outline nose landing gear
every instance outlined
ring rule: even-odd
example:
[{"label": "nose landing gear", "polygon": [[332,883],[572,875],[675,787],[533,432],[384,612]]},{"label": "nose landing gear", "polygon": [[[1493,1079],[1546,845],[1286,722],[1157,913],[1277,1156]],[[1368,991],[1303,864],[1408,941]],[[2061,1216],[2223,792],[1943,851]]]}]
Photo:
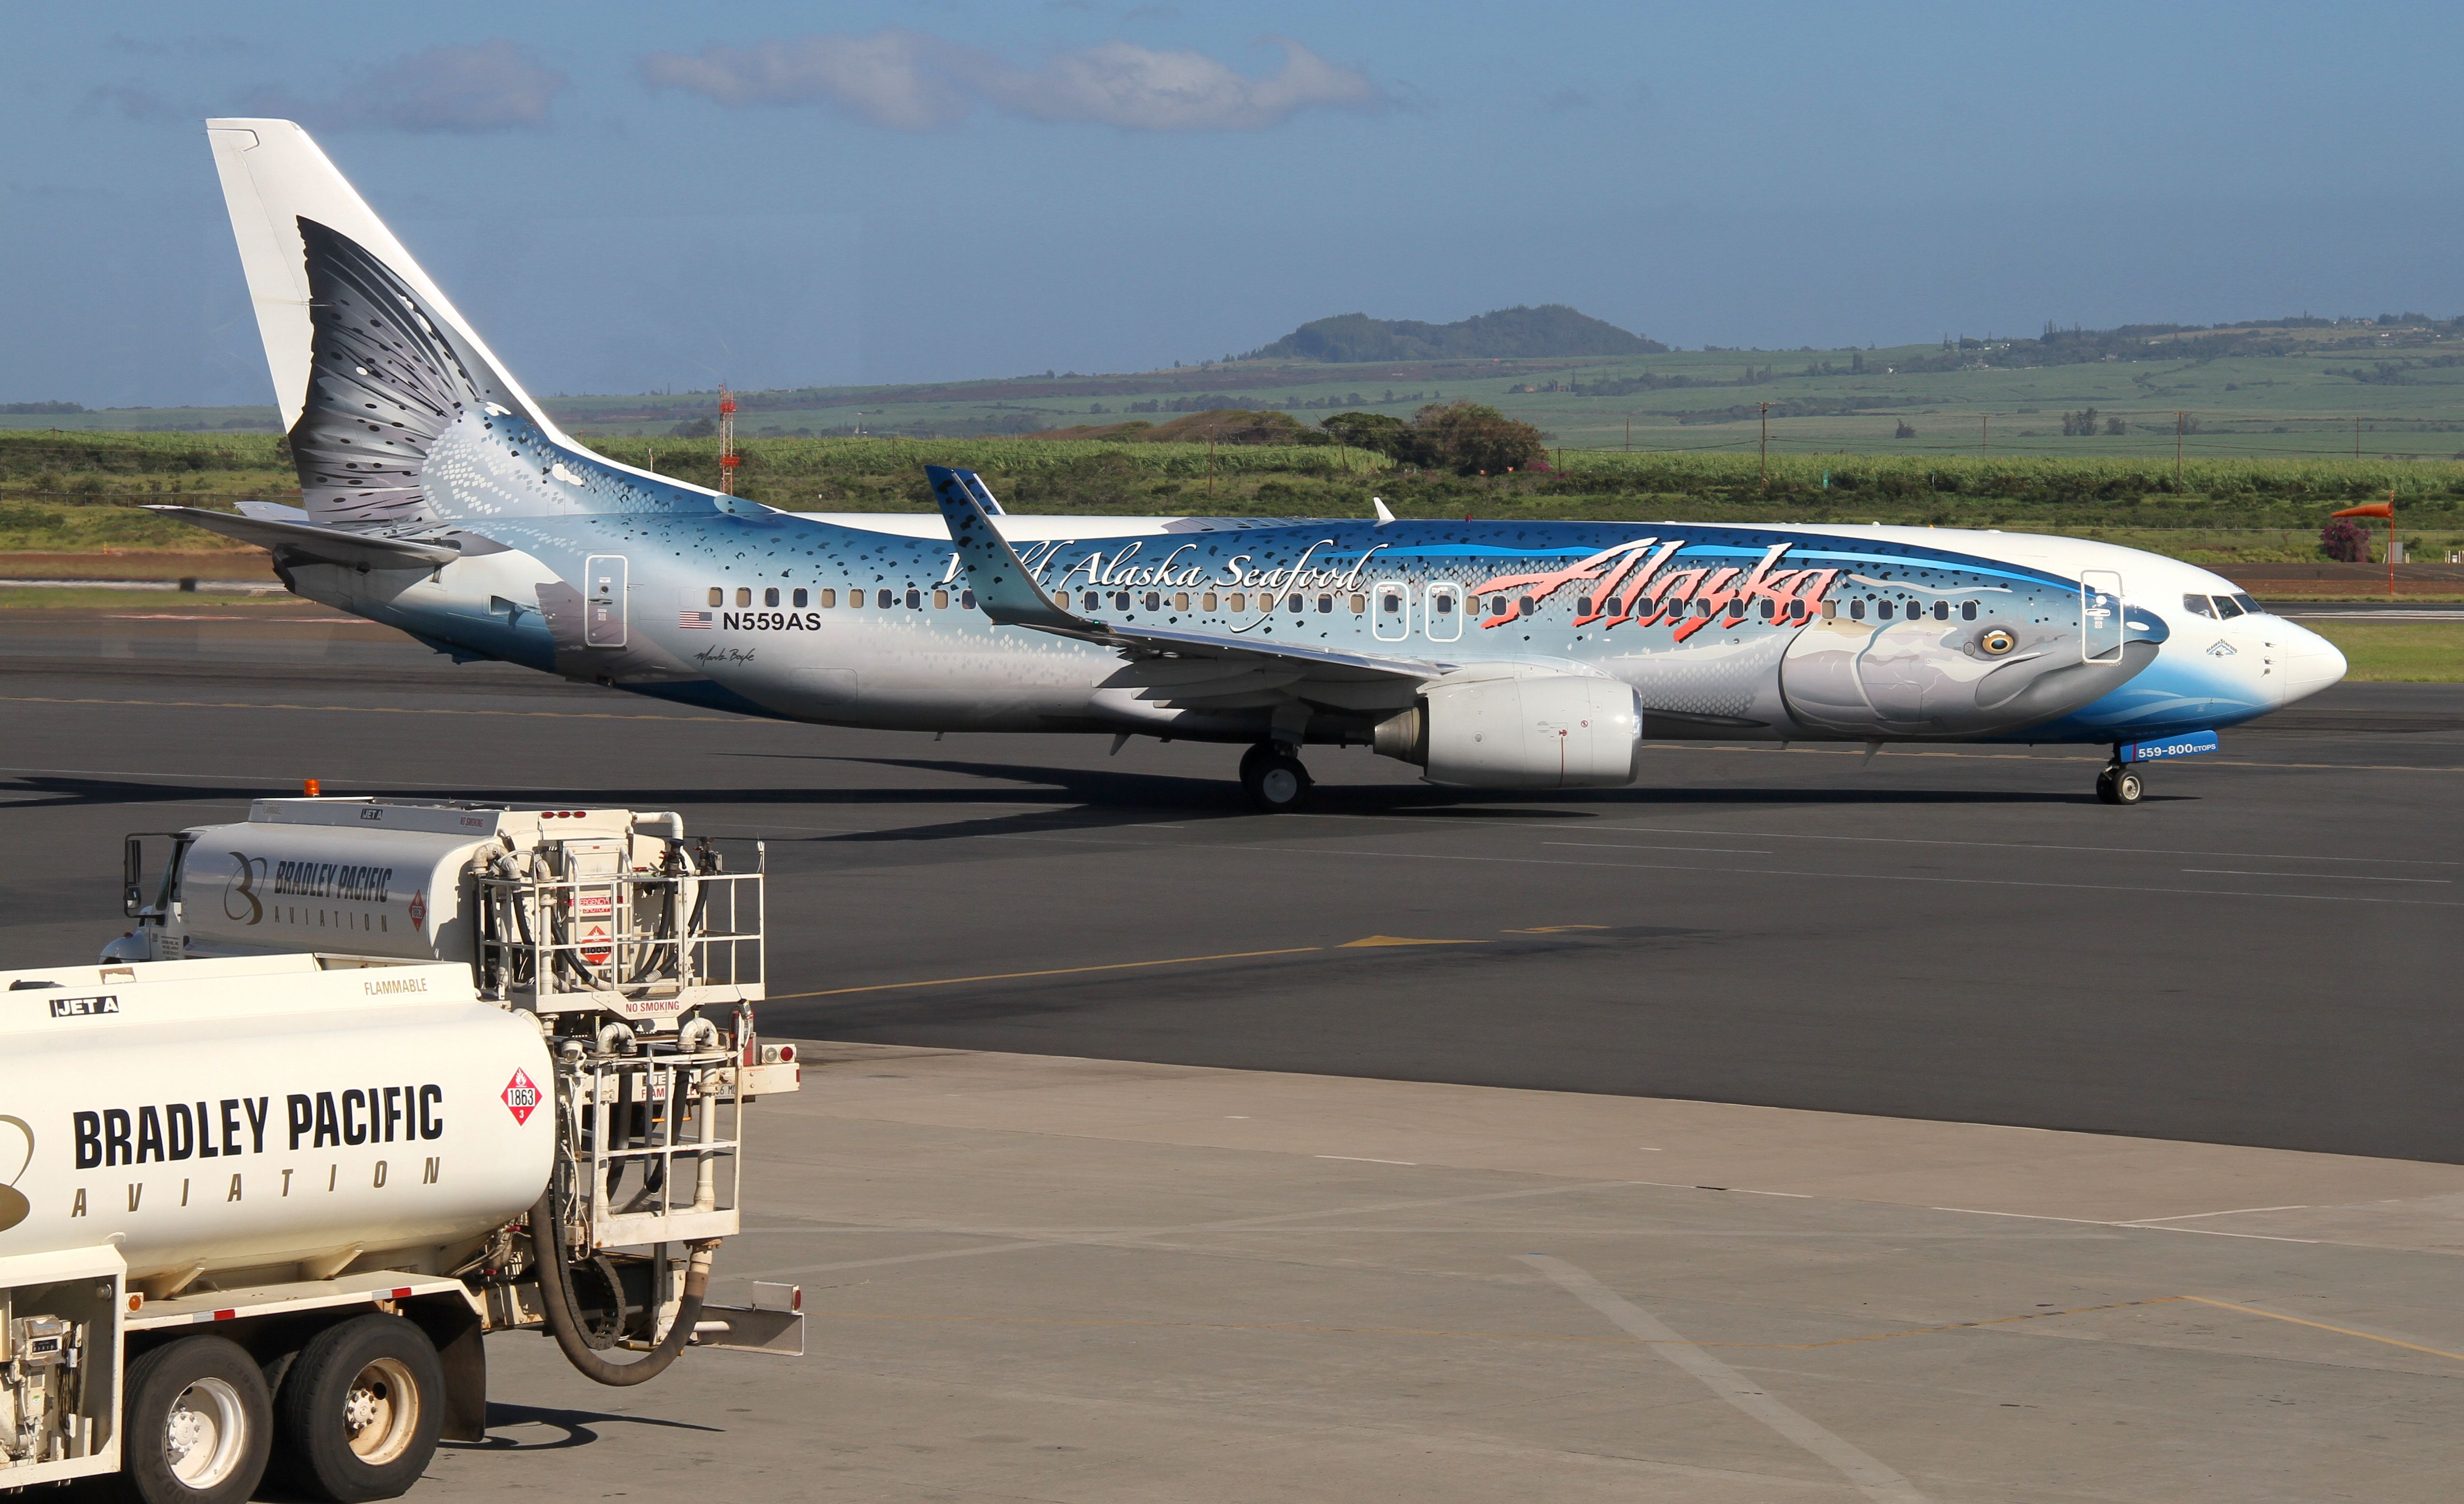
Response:
[{"label": "nose landing gear", "polygon": [[2107,765],[2099,775],[2097,783],[2097,796],[2103,804],[2121,806],[2134,805],[2141,801],[2145,791],[2144,778],[2134,767],[2116,762]]},{"label": "nose landing gear", "polygon": [[1285,745],[1269,741],[1253,745],[1243,757],[1240,769],[1242,782],[1252,800],[1263,812],[1281,813],[1298,809],[1306,801],[1313,782],[1301,761]]}]

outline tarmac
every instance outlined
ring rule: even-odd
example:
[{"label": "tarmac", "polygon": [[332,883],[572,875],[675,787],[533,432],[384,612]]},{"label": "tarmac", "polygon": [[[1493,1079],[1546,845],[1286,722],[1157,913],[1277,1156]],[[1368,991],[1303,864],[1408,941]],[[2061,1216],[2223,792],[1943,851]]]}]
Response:
[{"label": "tarmac", "polygon": [[1636,788],[1532,797],[1447,795],[1360,751],[1313,753],[1320,799],[1302,816],[1250,814],[1230,777],[1237,748],[1022,738],[932,739],[741,720],[440,657],[311,606],[250,622],[137,606],[10,616],[0,649],[0,955],[18,964],[85,954],[119,931],[119,836],[225,819],[312,776],[327,789],[678,808],[693,830],[769,842],[772,1034],[808,1041],[803,1092],[764,1101],[752,1129],[756,1208],[719,1271],[804,1286],[809,1357],[705,1353],[641,1390],[595,1389],[532,1337],[495,1338],[491,1442],[445,1451],[412,1498],[516,1495],[1013,1500],[1636,1497],[1691,1500],[2443,1500],[2453,1495],[2464,1337],[2456,1009],[2464,686],[2346,686],[2227,738],[2223,754],[2156,770],[2142,807],[2095,804],[2092,748],[1885,751],[1655,745]]}]

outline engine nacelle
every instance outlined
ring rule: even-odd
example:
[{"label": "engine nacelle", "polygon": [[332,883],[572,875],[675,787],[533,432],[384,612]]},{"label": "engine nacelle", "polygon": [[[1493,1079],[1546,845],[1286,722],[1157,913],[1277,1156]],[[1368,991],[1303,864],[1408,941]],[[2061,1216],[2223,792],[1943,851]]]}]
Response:
[{"label": "engine nacelle", "polygon": [[1431,782],[1474,787],[1548,788],[1621,785],[1633,780],[1642,715],[1634,690],[1618,680],[1570,675],[1551,675],[1437,682],[1427,687],[1415,708],[1391,718],[1375,728],[1374,747],[1379,754],[1420,765]]}]

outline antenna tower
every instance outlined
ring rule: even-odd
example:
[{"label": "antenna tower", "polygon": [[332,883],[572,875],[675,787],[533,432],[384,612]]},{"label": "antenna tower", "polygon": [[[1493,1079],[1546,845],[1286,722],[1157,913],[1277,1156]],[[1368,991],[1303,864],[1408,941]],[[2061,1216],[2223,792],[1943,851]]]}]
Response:
[{"label": "antenna tower", "polygon": [[720,444],[721,490],[723,495],[734,496],[734,478],[740,462],[735,445],[735,416],[737,405],[731,389],[722,384],[720,390],[718,435]]}]

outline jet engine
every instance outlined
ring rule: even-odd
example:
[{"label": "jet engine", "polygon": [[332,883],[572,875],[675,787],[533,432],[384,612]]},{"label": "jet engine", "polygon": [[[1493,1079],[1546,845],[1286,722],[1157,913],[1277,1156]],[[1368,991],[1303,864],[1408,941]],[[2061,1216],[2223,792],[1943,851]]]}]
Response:
[{"label": "jet engine", "polygon": [[1633,781],[1642,715],[1634,690],[1619,680],[1573,675],[1545,675],[1435,682],[1426,687],[1413,707],[1376,725],[1373,743],[1377,753],[1419,765],[1433,783],[1475,787],[1541,788],[1620,785]]}]

